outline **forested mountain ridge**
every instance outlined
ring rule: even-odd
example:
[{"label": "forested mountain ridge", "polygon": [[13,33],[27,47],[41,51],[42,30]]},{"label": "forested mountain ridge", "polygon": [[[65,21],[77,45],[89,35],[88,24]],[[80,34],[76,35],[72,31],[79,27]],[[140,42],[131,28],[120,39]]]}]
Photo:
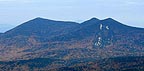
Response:
[{"label": "forested mountain ridge", "polygon": [[[142,28],[138,28],[125,25],[111,18],[103,19],[105,20],[100,20],[96,18],[93,18],[84,22],[80,23],[73,22],[57,21],[41,18],[36,18],[32,20],[31,20],[20,25],[4,33],[0,33],[0,61],[13,61],[26,60],[27,64],[29,61],[27,62],[27,60],[37,59],[40,60],[44,58],[52,60],[52,64],[58,64],[53,66],[58,67],[64,67],[62,66],[68,67],[77,64],[88,62],[92,62],[98,60],[106,59],[109,58],[122,57],[133,56],[137,56],[139,57],[144,56],[144,29]],[[47,66],[52,65],[50,64],[46,64]],[[11,63],[15,65],[15,62]],[[63,64],[60,64],[64,62],[67,62]],[[72,68],[76,68],[74,67],[69,67]]]}]

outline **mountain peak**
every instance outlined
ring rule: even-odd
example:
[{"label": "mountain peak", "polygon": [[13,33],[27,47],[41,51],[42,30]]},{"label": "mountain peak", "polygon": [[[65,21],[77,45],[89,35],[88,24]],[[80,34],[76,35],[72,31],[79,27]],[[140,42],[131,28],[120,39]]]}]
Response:
[{"label": "mountain peak", "polygon": [[107,18],[107,20],[115,20],[112,18]]},{"label": "mountain peak", "polygon": [[115,19],[111,18],[107,18],[102,21],[117,21]]},{"label": "mountain peak", "polygon": [[113,24],[113,25],[120,24],[122,25],[123,24],[118,21],[112,18],[108,18],[101,21],[104,22],[105,22]]},{"label": "mountain peak", "polygon": [[98,21],[100,20],[94,17],[89,20],[90,21]]},{"label": "mountain peak", "polygon": [[37,17],[34,19],[43,19],[45,18]]},{"label": "mountain peak", "polygon": [[31,20],[49,20],[44,18],[39,17],[37,17]]},{"label": "mountain peak", "polygon": [[82,23],[83,25],[86,24],[90,24],[100,21],[100,20],[96,18],[92,18]]},{"label": "mountain peak", "polygon": [[45,22],[54,22],[54,20],[47,19],[39,17],[37,17],[33,19],[26,22],[24,23],[30,24],[28,23],[33,24],[43,24],[41,23],[45,24]]}]

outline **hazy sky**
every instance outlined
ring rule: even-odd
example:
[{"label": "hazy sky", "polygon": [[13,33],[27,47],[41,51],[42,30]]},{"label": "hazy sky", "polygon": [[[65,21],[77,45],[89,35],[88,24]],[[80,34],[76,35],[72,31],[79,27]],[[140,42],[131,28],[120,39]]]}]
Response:
[{"label": "hazy sky", "polygon": [[[0,31],[2,27],[2,24],[7,26],[10,25],[10,26],[13,25],[15,26],[20,24],[24,22],[37,17],[41,17],[49,19],[58,20],[83,22],[82,21],[95,17],[101,19],[107,18],[110,17],[115,19],[125,24],[133,26],[142,27],[144,28],[144,0],[0,0]],[[7,30],[6,27],[5,29]]]}]

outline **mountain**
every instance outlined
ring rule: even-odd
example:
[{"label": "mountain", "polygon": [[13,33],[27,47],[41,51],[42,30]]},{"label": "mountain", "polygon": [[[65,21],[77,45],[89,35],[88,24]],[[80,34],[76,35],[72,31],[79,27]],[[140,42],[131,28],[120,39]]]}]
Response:
[{"label": "mountain", "polygon": [[[36,41],[41,42],[48,41],[48,39],[53,37],[58,36],[62,34],[64,34],[70,32],[80,24],[73,22],[56,21],[55,21],[47,19],[41,18],[37,17],[39,18],[36,18],[27,22],[24,23],[4,33],[2,37],[3,40],[0,43],[2,44],[7,43],[9,45],[13,46],[13,44],[15,45],[16,43],[16,47],[25,47],[23,46],[27,45],[31,46],[27,40],[30,39],[30,41]],[[5,40],[6,39],[8,40]],[[12,41],[9,41],[10,40]]]},{"label": "mountain", "polygon": [[[51,20],[42,18],[37,17],[39,18],[36,18],[27,22],[24,23],[6,32],[5,31],[5,36],[9,37],[20,36],[18,35],[27,36],[32,36],[32,35],[40,37],[46,37],[48,36],[49,38],[53,36],[57,36],[57,35],[69,32],[72,30],[73,30],[73,28],[79,25],[78,23],[72,22],[56,21]],[[70,27],[71,29],[69,29]]]},{"label": "mountain", "polygon": [[[57,21],[41,18],[36,18],[32,20],[31,20],[20,25],[4,33],[0,36],[0,61],[10,61],[25,60],[29,60],[39,58],[48,58],[56,60],[55,62],[59,64],[64,61],[70,64],[74,61],[74,64],[72,63],[73,65],[76,63],[87,62],[109,58],[115,57],[128,56],[144,56],[144,29],[142,28],[138,28],[125,25],[111,18],[103,19],[105,20],[100,20],[96,18],[93,18],[84,22],[80,23],[70,22],[61,21]],[[65,67],[68,64],[64,64]]]},{"label": "mountain", "polygon": [[[11,48],[15,50],[15,49],[20,48],[26,50],[24,49],[29,49],[35,47],[35,48],[38,47],[43,47],[45,44],[42,46],[41,44],[45,43],[46,40],[46,44],[47,46],[48,39],[53,37],[58,36],[62,34],[65,34],[74,30],[79,24],[74,22],[57,21],[41,18],[40,19],[39,17],[24,23],[6,32],[1,36],[0,40],[1,50],[3,50],[3,49],[9,52],[10,47]],[[11,56],[7,55],[5,55],[9,57]],[[3,53],[4,52],[0,53],[3,54]]]}]

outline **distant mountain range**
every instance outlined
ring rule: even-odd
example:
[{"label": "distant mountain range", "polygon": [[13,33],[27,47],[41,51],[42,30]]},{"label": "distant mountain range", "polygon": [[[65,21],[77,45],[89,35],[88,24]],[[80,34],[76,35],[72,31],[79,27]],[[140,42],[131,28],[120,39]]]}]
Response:
[{"label": "distant mountain range", "polygon": [[77,61],[78,63],[83,62],[88,62],[103,59],[114,57],[129,56],[144,56],[144,28],[138,28],[125,25],[111,18],[103,19],[105,20],[100,20],[96,18],[93,18],[82,23],[71,22],[61,21],[57,21],[41,18],[36,18],[32,20],[31,20],[20,25],[4,33],[0,33],[0,61],[9,61],[26,60],[38,58],[48,58],[56,60],[58,60],[51,63],[61,64],[62,61],[66,61],[66,64],[62,65],[63,66],[67,66],[70,62]]},{"label": "distant mountain range", "polygon": [[16,26],[16,25],[4,24],[0,24],[0,33],[2,33]]}]

